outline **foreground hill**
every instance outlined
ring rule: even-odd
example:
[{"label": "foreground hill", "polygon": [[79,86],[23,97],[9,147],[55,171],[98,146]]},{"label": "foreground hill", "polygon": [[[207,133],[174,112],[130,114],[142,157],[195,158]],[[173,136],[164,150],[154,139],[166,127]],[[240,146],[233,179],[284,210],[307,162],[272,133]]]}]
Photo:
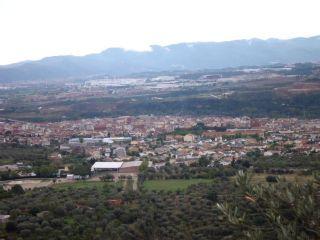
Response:
[{"label": "foreground hill", "polygon": [[4,66],[0,66],[0,82],[7,82],[29,80],[56,79],[74,77],[81,77],[100,74],[121,75],[147,71],[182,70],[212,69],[250,65],[262,65],[276,63],[292,63],[301,62],[320,61],[320,36],[308,38],[298,38],[286,40],[271,39],[267,40],[261,40],[257,39],[222,42],[192,43],[183,43],[166,46],[152,46],[151,51],[137,52],[139,51],[129,51],[119,48],[111,48],[97,54],[92,54],[80,57],[72,56],[59,56],[46,58],[38,61],[31,61]]}]

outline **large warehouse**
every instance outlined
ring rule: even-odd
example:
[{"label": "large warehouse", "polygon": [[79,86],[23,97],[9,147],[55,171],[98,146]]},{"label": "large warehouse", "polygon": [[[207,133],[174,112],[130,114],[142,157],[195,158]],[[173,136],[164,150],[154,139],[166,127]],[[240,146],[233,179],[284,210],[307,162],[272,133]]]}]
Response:
[{"label": "large warehouse", "polygon": [[124,162],[120,161],[122,162],[95,162],[91,168],[92,173],[93,172],[106,171],[118,172],[125,173],[137,173],[140,165],[142,164],[142,161],[136,161]]},{"label": "large warehouse", "polygon": [[118,172],[121,167],[123,163],[124,162],[96,162],[92,165],[91,170],[92,172],[105,171],[114,171]]}]

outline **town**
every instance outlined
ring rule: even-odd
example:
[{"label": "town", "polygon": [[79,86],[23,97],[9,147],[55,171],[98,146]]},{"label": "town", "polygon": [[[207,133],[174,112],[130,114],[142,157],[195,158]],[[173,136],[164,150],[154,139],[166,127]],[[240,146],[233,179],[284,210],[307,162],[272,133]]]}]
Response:
[{"label": "town", "polygon": [[[320,119],[306,120],[294,118],[285,118],[275,119],[269,118],[225,117],[150,116],[144,115],[142,116],[126,116],[114,118],[99,118],[57,122],[51,123],[34,123],[10,120],[0,122],[0,145],[8,145],[17,144],[21,146],[39,147],[49,150],[48,160],[50,165],[55,165],[57,173],[52,176],[69,178],[69,180],[80,179],[84,177],[94,176],[96,172],[107,171],[117,174],[128,173],[135,175],[139,172],[139,167],[144,161],[148,161],[148,166],[158,169],[167,164],[189,166],[198,162],[201,157],[210,158],[207,167],[214,167],[217,163],[223,165],[229,165],[235,161],[245,158],[250,152],[259,151],[262,155],[267,157],[297,154],[307,154],[320,152]],[[24,177],[37,177],[36,173],[32,171],[32,164],[19,161],[0,166],[0,172],[11,171],[17,172],[17,176]],[[90,165],[91,172],[83,176],[72,173],[72,164],[77,164],[76,160],[67,162],[73,156],[79,156]]]}]

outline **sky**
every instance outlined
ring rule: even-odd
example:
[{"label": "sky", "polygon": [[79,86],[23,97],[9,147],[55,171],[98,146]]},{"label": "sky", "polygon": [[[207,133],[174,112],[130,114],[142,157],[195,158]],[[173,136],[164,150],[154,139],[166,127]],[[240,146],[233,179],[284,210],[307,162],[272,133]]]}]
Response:
[{"label": "sky", "polygon": [[286,39],[296,37],[306,37],[320,35],[320,16],[318,12],[320,8],[320,0],[0,0],[0,65],[27,60],[36,60],[47,56],[66,55],[83,55],[102,51],[110,47],[120,47],[132,50],[148,50],[150,45],[167,45],[175,43],[184,42],[221,41],[240,39],[260,38],[264,39],[271,38]]}]

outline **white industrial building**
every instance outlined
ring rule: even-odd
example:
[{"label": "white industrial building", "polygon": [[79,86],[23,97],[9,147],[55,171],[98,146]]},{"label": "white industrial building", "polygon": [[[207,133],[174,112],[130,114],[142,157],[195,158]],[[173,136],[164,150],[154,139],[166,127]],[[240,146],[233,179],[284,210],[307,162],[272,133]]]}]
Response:
[{"label": "white industrial building", "polygon": [[122,162],[96,162],[92,165],[91,170],[93,172],[107,171],[125,173],[137,173],[139,170],[140,165],[144,162],[140,161],[134,161],[124,162],[120,161]]},{"label": "white industrial building", "polygon": [[92,172],[103,171],[116,171],[118,172],[121,167],[123,163],[124,162],[96,162],[92,165],[91,170]]}]

